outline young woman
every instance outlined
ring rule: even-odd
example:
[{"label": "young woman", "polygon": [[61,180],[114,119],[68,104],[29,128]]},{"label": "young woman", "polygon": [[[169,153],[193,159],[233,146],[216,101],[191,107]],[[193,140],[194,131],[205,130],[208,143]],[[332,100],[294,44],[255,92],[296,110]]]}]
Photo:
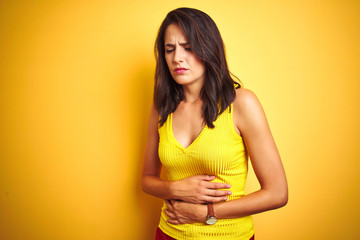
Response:
[{"label": "young woman", "polygon": [[[204,12],[189,8],[179,8],[168,13],[159,30],[155,46],[155,52],[157,60],[154,93],[154,100],[149,121],[147,143],[143,169],[142,188],[148,194],[164,199],[164,203],[156,239],[215,239],[248,240],[254,238],[254,229],[251,215],[284,206],[287,202],[288,194],[286,177],[278,151],[272,136],[263,110],[256,96],[252,91],[242,88],[240,84],[231,77],[227,65],[222,38],[214,21]],[[261,187],[260,190],[247,195],[243,194],[247,173],[248,155]],[[167,173],[167,180],[160,179],[160,173],[162,165]]]}]

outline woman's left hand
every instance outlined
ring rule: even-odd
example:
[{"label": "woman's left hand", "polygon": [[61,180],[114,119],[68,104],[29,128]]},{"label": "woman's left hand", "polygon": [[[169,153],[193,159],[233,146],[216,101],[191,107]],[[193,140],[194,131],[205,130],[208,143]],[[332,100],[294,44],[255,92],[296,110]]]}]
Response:
[{"label": "woman's left hand", "polygon": [[189,203],[181,201],[173,200],[165,200],[167,207],[164,211],[165,213],[169,218],[167,221],[172,224],[186,224],[198,222],[204,222],[206,218],[207,214],[207,206],[202,204],[197,204]]}]

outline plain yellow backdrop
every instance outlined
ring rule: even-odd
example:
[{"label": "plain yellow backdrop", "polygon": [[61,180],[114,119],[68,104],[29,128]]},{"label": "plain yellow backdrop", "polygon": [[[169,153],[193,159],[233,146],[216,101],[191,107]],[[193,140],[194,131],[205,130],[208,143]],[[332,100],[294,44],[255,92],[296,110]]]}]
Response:
[{"label": "plain yellow backdrop", "polygon": [[[168,11],[183,6],[199,8],[209,14],[217,24],[225,42],[230,70],[241,79],[245,86],[255,92],[263,105],[286,170],[289,186],[289,202],[286,207],[254,216],[256,239],[301,239],[360,239],[359,209],[360,123],[359,101],[360,83],[360,1],[341,1],[217,1],[213,0],[181,1],[158,0],[150,1],[69,1],[0,1],[0,240],[152,240],[160,212],[161,201],[145,194],[140,189],[140,178],[148,117],[152,99],[154,67],[153,45],[159,25]],[[247,184],[247,192],[256,191],[259,186],[251,169]]]}]

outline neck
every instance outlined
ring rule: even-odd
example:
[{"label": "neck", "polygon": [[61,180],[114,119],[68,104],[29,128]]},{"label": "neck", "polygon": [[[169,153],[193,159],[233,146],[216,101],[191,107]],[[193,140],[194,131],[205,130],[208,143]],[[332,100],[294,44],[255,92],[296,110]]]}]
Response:
[{"label": "neck", "polygon": [[194,85],[194,84],[190,86],[184,86],[183,84],[184,98],[185,96],[184,102],[187,103],[194,103],[201,99],[200,93],[202,88],[203,84],[198,84]]},{"label": "neck", "polygon": [[199,95],[198,98],[194,99],[190,98],[185,98],[184,102],[186,103],[190,103],[191,104],[195,103],[201,99],[201,98]]}]

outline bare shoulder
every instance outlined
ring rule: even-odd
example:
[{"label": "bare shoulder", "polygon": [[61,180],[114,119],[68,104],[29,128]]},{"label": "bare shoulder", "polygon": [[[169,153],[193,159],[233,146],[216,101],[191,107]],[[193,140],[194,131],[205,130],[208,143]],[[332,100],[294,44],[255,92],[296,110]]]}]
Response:
[{"label": "bare shoulder", "polygon": [[159,120],[159,115],[157,110],[154,104],[154,102],[151,107],[150,114],[148,121],[148,127],[150,131],[152,129],[154,131],[156,130],[157,131]]},{"label": "bare shoulder", "polygon": [[260,103],[257,97],[254,92],[249,89],[243,88],[238,88],[240,89],[236,89],[236,96],[235,100],[233,104],[234,108],[234,114],[239,115],[245,116],[249,114],[253,114],[260,110],[262,111],[262,108]]},{"label": "bare shoulder", "polygon": [[158,112],[155,106],[155,103],[152,103],[150,112],[150,116],[154,118],[157,118],[158,120],[159,116]]},{"label": "bare shoulder", "polygon": [[234,123],[241,135],[248,135],[253,134],[255,129],[263,129],[267,128],[267,122],[265,114],[260,102],[254,92],[248,89],[244,88],[236,89],[236,97],[233,104],[234,111],[233,116]]}]

